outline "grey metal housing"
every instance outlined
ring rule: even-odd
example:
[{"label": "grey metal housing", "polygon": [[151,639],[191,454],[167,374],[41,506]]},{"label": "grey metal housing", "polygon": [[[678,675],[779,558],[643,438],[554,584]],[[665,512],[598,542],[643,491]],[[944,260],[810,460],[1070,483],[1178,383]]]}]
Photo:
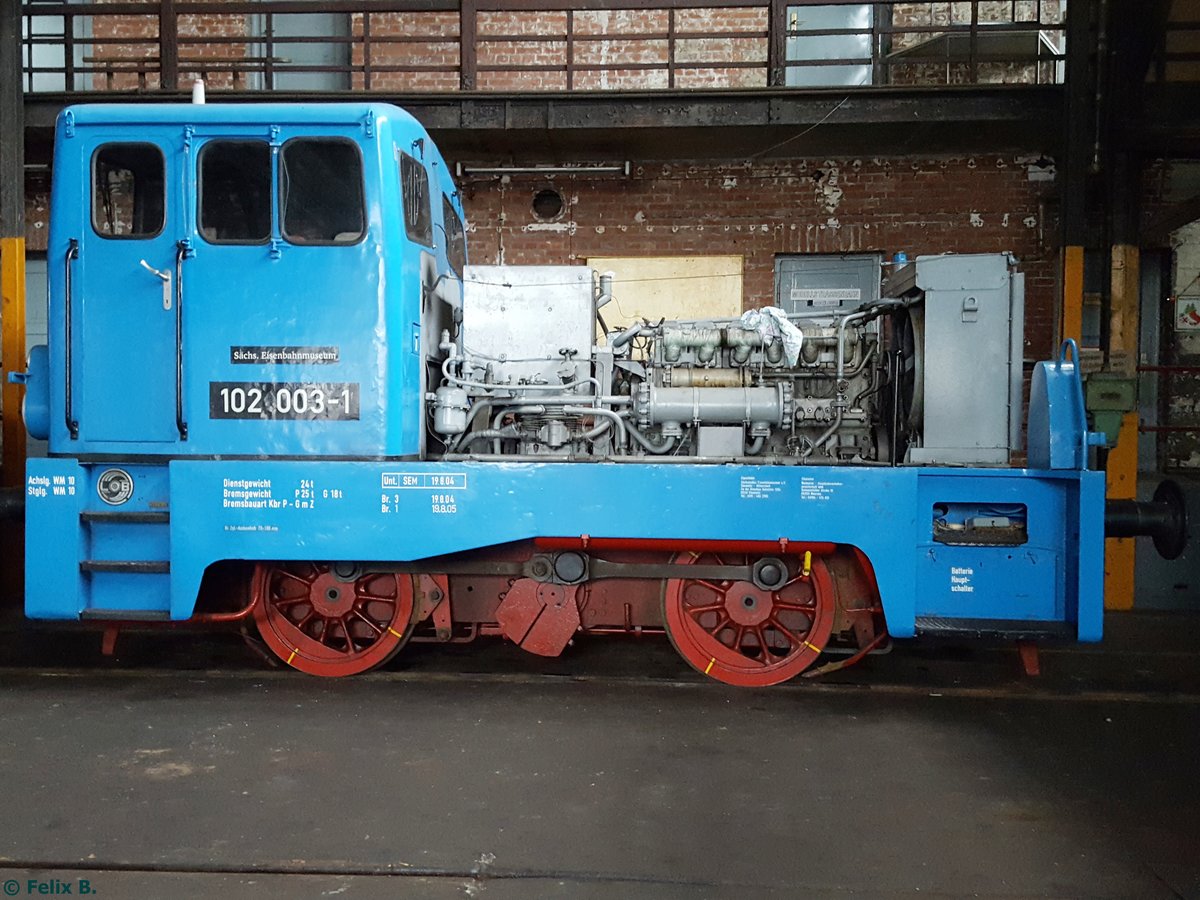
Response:
[{"label": "grey metal housing", "polygon": [[1010,254],[923,255],[902,268],[883,284],[884,295],[915,301],[911,309],[921,348],[916,384],[919,425],[916,443],[909,447],[907,462],[923,464],[1008,464],[1011,453],[1020,449],[1023,393],[1024,275],[1014,271],[1015,260]]}]

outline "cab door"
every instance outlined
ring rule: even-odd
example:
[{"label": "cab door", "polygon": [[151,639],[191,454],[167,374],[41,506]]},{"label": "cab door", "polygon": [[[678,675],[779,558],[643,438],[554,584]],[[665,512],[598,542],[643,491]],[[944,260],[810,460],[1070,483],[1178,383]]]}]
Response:
[{"label": "cab door", "polygon": [[196,233],[184,270],[186,282],[187,355],[186,390],[190,448],[195,452],[283,455],[379,456],[385,452],[386,425],[379,362],[387,358],[386,308],[381,300],[383,248],[368,228],[361,126],[229,124],[196,129]]},{"label": "cab door", "polygon": [[[87,193],[77,246],[68,250],[77,278],[70,302],[75,304],[74,358],[67,361],[68,375],[74,382],[75,407],[69,411],[85,444],[118,443],[128,451],[136,444],[162,445],[180,439],[176,399],[179,348],[176,317],[179,258],[179,193],[168,188],[179,183],[178,164],[167,141],[155,137],[133,139],[127,135],[92,138],[86,157],[90,170],[85,183]],[[148,452],[166,452],[166,448],[147,447]]]}]

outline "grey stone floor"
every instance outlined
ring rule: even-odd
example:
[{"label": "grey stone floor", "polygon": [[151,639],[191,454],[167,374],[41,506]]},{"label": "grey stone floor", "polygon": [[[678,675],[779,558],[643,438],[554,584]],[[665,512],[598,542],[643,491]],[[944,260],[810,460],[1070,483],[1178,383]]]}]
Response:
[{"label": "grey stone floor", "polygon": [[0,673],[1,879],[14,878],[23,897],[30,879],[88,880],[99,897],[714,897],[787,896],[1200,897],[1200,696],[1177,693],[1094,693],[1041,688],[900,684],[883,678],[874,688],[811,685],[751,692],[695,681],[603,673],[582,678],[410,671],[330,683],[273,671],[38,670],[9,668]]}]

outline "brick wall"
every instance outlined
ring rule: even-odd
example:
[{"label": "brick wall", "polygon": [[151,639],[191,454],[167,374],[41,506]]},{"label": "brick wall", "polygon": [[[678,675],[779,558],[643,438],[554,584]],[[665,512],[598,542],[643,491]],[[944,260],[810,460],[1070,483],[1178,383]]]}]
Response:
[{"label": "brick wall", "polygon": [[[1056,250],[1047,243],[1057,234],[1057,221],[1044,221],[1046,201],[1055,191],[1054,181],[1030,180],[1030,160],[1003,155],[970,158],[802,159],[735,164],[698,161],[636,166],[631,176],[570,176],[542,179],[466,179],[462,185],[473,263],[570,264],[594,256],[652,256],[740,254],[745,257],[744,304],[756,307],[772,303],[775,255],[783,253],[907,252],[910,257],[923,253],[1013,251],[1027,278],[1026,354],[1041,359],[1053,351],[1058,264]],[[567,203],[562,215],[550,223],[537,220],[530,207],[534,193],[546,187],[557,187]]]},{"label": "brick wall", "polygon": [[[185,86],[201,76],[212,89],[232,88],[245,86],[248,72],[245,66],[235,66],[232,71],[215,71],[212,67],[198,66],[197,62],[228,63],[232,66],[236,61],[246,61],[263,53],[263,49],[243,40],[252,32],[252,24],[246,15],[206,13],[178,16],[179,50],[179,84]],[[228,42],[210,40],[214,38],[228,39]]]},{"label": "brick wall", "polygon": [[[370,85],[371,90],[440,92],[457,90],[460,85],[460,15],[456,12],[413,12],[409,13],[351,14],[350,33],[355,41],[351,48],[351,64],[361,67],[367,58],[367,37],[369,32],[370,63],[372,70]],[[354,72],[350,78],[354,89],[365,89],[366,81],[364,72]],[[409,71],[406,67],[422,67],[417,71]],[[432,72],[428,67],[438,67]]]},{"label": "brick wall", "polygon": [[[978,5],[977,20],[984,24],[1007,23],[1035,23],[1040,22],[1048,25],[1065,24],[1067,0],[998,0],[983,0]],[[971,4],[966,2],[952,2],[941,0],[938,2],[898,3],[893,7],[893,20],[897,27],[913,25],[969,25],[972,17]]]},{"label": "brick wall", "polygon": [[[89,18],[92,43],[85,64],[96,69],[91,79],[93,88],[103,90],[155,90],[161,87],[158,57],[158,15],[94,15]],[[244,87],[248,61],[254,54],[253,45],[244,40],[252,31],[249,16],[217,13],[179,15],[178,20],[180,84],[185,86],[200,76],[214,89]],[[214,71],[212,67],[196,63],[215,63],[233,71]]]},{"label": "brick wall", "polygon": [[[85,38],[87,25],[96,43],[86,46],[81,61],[85,69],[91,69],[90,83],[94,90],[124,90],[157,89],[161,86],[158,62],[158,15],[132,16],[95,14],[88,19],[81,16],[76,22],[74,32],[76,39]],[[116,2],[116,0],[101,0],[101,2]]]},{"label": "brick wall", "polygon": [[[1057,223],[1046,211],[1057,187],[1054,181],[1029,180],[1040,171],[1031,159],[994,155],[964,158],[798,159],[729,164],[699,161],[635,166],[631,176],[561,176],[553,178],[465,178],[461,185],[468,221],[471,260],[478,263],[572,264],[593,256],[655,256],[741,254],[745,259],[744,300],[747,307],[772,303],[775,255],[783,253],[906,252],[912,257],[920,253],[1013,251],[1027,280],[1026,355],[1042,359],[1055,349],[1054,316],[1058,288]],[[27,238],[29,250],[45,249],[48,200],[43,188],[27,192]],[[530,209],[534,193],[548,186],[558,189],[567,203],[560,217],[541,222]]]},{"label": "brick wall", "polygon": [[[476,262],[562,263],[597,255],[670,255],[740,253],[746,257],[746,303],[755,306],[770,301],[776,253],[883,251],[931,252],[1014,251],[1027,274],[1029,354],[1041,357],[1052,350],[1057,258],[1044,236],[1057,234],[1057,223],[1045,220],[1044,201],[1054,193],[1054,182],[1030,181],[1027,163],[1012,156],[933,159],[792,160],[731,165],[701,161],[639,167],[631,178],[557,179],[569,204],[559,222],[537,222],[529,208],[533,192],[547,182],[480,180],[463,185]],[[577,64],[615,67],[576,71],[571,85],[578,89],[664,88],[673,74],[676,87],[740,87],[766,84],[768,12],[764,7],[660,10],[480,12],[478,64],[498,69],[479,73],[478,88],[501,90],[565,89],[568,52]],[[353,64],[366,60],[362,39],[370,27],[372,65],[392,70],[372,73],[372,90],[445,91],[458,89],[459,21],[458,12],[358,13],[350,16]],[[246,38],[253,25],[245,15],[209,13],[180,17],[180,36],[228,39],[181,46],[181,83],[191,76],[188,59],[240,59],[256,50]],[[939,25],[969,21],[969,3],[902,3],[894,9],[898,25]],[[1029,21],[1037,16],[1035,0],[981,4],[981,21]],[[147,16],[103,26],[98,16],[95,27],[112,36],[157,35],[157,20]],[[46,234],[36,209],[31,216],[30,243]],[[1042,0],[1043,21],[1052,21],[1061,0]],[[236,75],[208,76],[215,88],[237,86]],[[128,49],[113,44],[104,52],[127,55]],[[535,64],[548,67],[538,72],[515,68]],[[352,85],[364,88],[364,76],[357,72]],[[721,64],[747,62],[746,68]]]},{"label": "brick wall", "polygon": [[[1165,365],[1200,366],[1200,330],[1178,327],[1175,320],[1200,298],[1200,220],[1178,228],[1165,241],[1173,254],[1169,285],[1170,301],[1161,308],[1162,326],[1160,330],[1161,348],[1158,362]],[[1196,195],[1200,181],[1200,167],[1193,160],[1160,160],[1147,165],[1143,180],[1143,226],[1151,224],[1173,206]],[[1158,376],[1160,424],[1191,429],[1200,428],[1200,375],[1180,374]],[[1163,461],[1168,469],[1200,470],[1200,431],[1161,433],[1158,438]]]},{"label": "brick wall", "polygon": [[[761,87],[767,85],[768,7],[662,10],[573,11],[565,1],[560,11],[483,11],[477,17],[478,90],[528,91],[629,89]],[[371,63],[370,90],[440,92],[460,88],[460,14],[452,12],[357,12],[349,15],[350,61],[356,68]],[[262,44],[254,39],[261,27],[256,16],[209,12],[178,17],[181,86],[202,74],[212,90],[254,88],[263,68]],[[159,89],[157,15],[92,15],[88,57],[97,70],[91,81],[94,89],[128,90]],[[351,86],[359,90],[368,87],[363,71],[351,72]],[[568,77],[567,67],[579,67]]]},{"label": "brick wall", "polygon": [[25,197],[26,248],[27,252],[41,252],[47,249],[49,219],[49,190],[44,184],[27,185]]},{"label": "brick wall", "polygon": [[[566,1],[559,10],[481,11],[477,18],[477,90],[514,91],[763,87],[768,83],[769,9],[765,0],[762,6],[679,9],[573,10]],[[461,60],[459,13],[455,11],[349,13],[350,59],[354,66],[372,64],[371,91],[450,91],[458,89]],[[202,71],[213,89],[254,87],[263,67],[263,46],[254,38],[263,25],[259,16],[208,12],[179,16],[181,83],[186,84]],[[92,78],[96,89],[157,89],[157,15],[93,15],[87,55],[102,70]],[[895,84],[1017,83],[1054,82],[1059,75],[1055,63],[978,62],[974,71],[967,63],[903,57],[893,60],[887,77]],[[977,20],[986,40],[989,26],[1023,24],[1032,28],[1020,46],[982,43],[980,53],[1032,53],[1037,29],[1043,30],[1060,47],[1064,36],[1066,0],[985,0],[977,6]],[[891,10],[891,23],[898,28],[934,29],[971,24],[972,3],[944,2],[898,3]],[[883,36],[883,45],[899,52],[940,37],[940,30],[916,30]],[[368,86],[362,71],[351,74],[351,86],[362,90]],[[878,13],[876,25],[886,23],[885,13]],[[956,43],[958,59],[967,51]]]},{"label": "brick wall", "polygon": [[[890,83],[903,85],[934,84],[1004,84],[1054,83],[1059,80],[1055,62],[1034,63],[981,61],[976,63],[974,78],[969,63],[904,61],[902,57],[890,67]],[[985,0],[978,5],[975,17],[979,32],[987,38],[987,27],[995,25],[1014,25],[1038,26],[1060,51],[1065,47],[1066,0]],[[895,28],[918,28],[934,26],[969,26],[972,21],[972,5],[961,2],[897,3],[892,10],[892,23]],[[939,31],[911,31],[891,35],[892,51],[900,51],[939,37]],[[979,49],[980,54],[1017,55],[1013,49],[983,43]],[[1030,31],[1020,53],[1032,52],[1034,33]]]},{"label": "brick wall", "polygon": [[[476,86],[481,90],[647,89],[703,87],[709,88],[766,86],[768,11],[764,8],[739,8],[578,11],[480,12],[477,23],[479,73]],[[578,68],[568,76],[567,67]]]}]

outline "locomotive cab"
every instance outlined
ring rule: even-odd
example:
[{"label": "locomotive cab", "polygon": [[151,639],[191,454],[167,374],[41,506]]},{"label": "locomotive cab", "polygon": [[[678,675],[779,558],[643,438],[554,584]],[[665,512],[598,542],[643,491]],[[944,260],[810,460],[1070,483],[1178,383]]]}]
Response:
[{"label": "locomotive cab", "polygon": [[394,106],[361,104],[332,106],[85,106],[64,110],[58,124],[52,194],[48,371],[41,383],[58,415],[48,423],[51,454],[167,457],[228,455],[418,457],[425,441],[420,409],[425,377],[421,350],[422,316],[435,331],[451,314],[444,299],[458,297],[446,235],[461,235],[461,206],[439,153],[413,118]]}]

